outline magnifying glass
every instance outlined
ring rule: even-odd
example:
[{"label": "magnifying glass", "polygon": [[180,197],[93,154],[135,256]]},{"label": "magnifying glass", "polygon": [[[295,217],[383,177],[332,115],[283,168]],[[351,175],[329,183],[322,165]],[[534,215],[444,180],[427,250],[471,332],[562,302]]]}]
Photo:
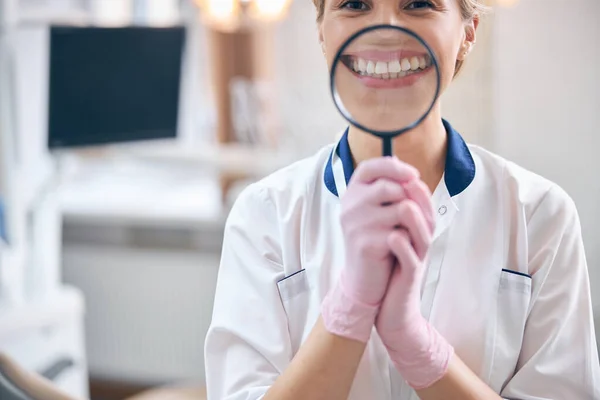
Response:
[{"label": "magnifying glass", "polygon": [[335,105],[345,119],[352,125],[363,131],[370,133],[383,139],[383,156],[392,156],[392,139],[418,126],[432,110],[439,95],[441,78],[437,59],[428,44],[414,32],[408,29],[391,25],[375,25],[360,30],[347,39],[337,52],[330,74],[330,88]]}]

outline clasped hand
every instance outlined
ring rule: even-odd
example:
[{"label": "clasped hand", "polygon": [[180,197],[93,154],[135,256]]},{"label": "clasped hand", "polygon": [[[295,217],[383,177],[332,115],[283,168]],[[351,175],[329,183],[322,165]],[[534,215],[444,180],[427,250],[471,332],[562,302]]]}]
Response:
[{"label": "clasped hand", "polygon": [[425,267],[425,259],[434,233],[434,216],[430,190],[421,180],[416,169],[394,157],[385,157],[362,162],[355,172],[341,201],[341,221],[346,251],[346,262],[337,285],[327,296],[323,305],[323,318],[326,326],[331,332],[366,342],[374,324],[395,366],[413,388],[426,388],[442,377],[447,368],[453,349],[435,329],[422,317],[420,309],[420,294]]}]

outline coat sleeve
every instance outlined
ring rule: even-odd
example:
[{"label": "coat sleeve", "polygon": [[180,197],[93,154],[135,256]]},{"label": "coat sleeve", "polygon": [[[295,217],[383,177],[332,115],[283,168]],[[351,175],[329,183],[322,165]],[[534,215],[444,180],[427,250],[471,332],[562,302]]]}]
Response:
[{"label": "coat sleeve", "polygon": [[275,207],[266,190],[254,184],[247,188],[238,198],[227,220],[212,319],[205,343],[205,358],[208,400],[260,400],[291,361],[292,353],[286,315],[276,283],[283,276],[280,242],[280,232]]},{"label": "coat sleeve", "polygon": [[502,398],[524,400],[600,400],[600,369],[593,321],[590,285],[579,219],[574,203],[562,189],[554,186],[545,196],[530,218],[528,225],[529,270],[533,277],[532,297],[521,350],[516,372],[501,393]]}]

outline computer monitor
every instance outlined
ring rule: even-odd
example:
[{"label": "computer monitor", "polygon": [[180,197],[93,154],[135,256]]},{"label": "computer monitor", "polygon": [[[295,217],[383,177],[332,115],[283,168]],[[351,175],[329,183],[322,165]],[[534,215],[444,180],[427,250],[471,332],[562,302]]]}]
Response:
[{"label": "computer monitor", "polygon": [[78,147],[85,147],[125,142],[176,138],[178,129],[181,78],[186,29],[181,27],[77,27],[53,26],[50,30],[48,145],[51,150]]}]

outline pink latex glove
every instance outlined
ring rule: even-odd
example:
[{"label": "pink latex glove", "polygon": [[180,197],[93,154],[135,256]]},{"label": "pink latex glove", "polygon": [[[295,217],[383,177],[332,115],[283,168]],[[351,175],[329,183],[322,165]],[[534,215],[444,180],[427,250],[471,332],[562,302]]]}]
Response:
[{"label": "pink latex glove", "polygon": [[389,157],[370,160],[361,163],[355,172],[341,201],[341,223],[344,236],[346,253],[346,263],[336,284],[327,295],[322,304],[322,315],[325,327],[331,333],[363,342],[368,342],[378,310],[386,291],[395,260],[388,243],[388,238],[403,218],[394,205],[406,199],[407,195],[402,185],[414,181],[418,181],[418,170],[394,158]]},{"label": "pink latex glove", "polygon": [[444,376],[454,351],[453,347],[421,316],[421,288],[425,269],[424,260],[431,242],[433,229],[422,209],[429,210],[433,216],[429,191],[423,184],[413,184],[412,191],[422,191],[416,196],[425,203],[417,204],[407,199],[399,205],[404,216],[399,228],[388,236],[388,245],[395,256],[396,260],[387,291],[377,318],[376,325],[379,334],[396,368],[406,381],[415,389],[422,389],[430,386]]}]

